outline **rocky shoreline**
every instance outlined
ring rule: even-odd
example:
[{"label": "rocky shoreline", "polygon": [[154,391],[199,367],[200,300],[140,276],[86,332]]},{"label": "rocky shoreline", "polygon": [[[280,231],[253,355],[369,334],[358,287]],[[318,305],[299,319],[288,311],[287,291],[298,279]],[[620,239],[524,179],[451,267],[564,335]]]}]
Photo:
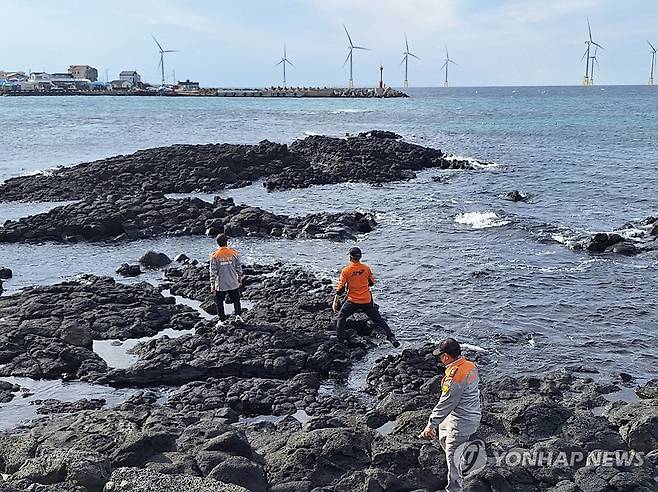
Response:
[{"label": "rocky shoreline", "polygon": [[[157,288],[147,284],[121,285],[110,279],[90,276],[53,286],[35,288],[0,299],[0,315],[10,327],[3,343],[0,374],[52,378],[76,378],[97,383],[145,389],[118,406],[109,409],[101,401],[87,400],[70,403],[40,402],[42,418],[28,426],[0,434],[0,471],[7,476],[0,491],[79,491],[154,490],[312,491],[393,490],[438,490],[445,486],[446,461],[438,446],[417,438],[438,395],[442,372],[429,344],[379,358],[369,372],[365,389],[371,396],[338,392],[354,361],[365,356],[378,340],[368,323],[358,317],[350,324],[348,344],[337,341],[330,308],[332,281],[286,265],[252,265],[245,269],[245,297],[254,303],[243,319],[219,327],[158,293],[159,288],[199,301],[210,311],[207,265],[182,257],[165,271],[165,282]],[[495,363],[482,353],[468,353],[480,365],[483,382],[483,424],[477,436],[485,441],[492,462],[466,480],[466,491],[532,490],[537,491],[655,491],[654,476],[658,475],[658,390],[655,381],[638,390],[638,401],[609,403],[605,396],[621,389],[622,379],[604,385],[573,367],[539,377],[495,378]],[[527,452],[577,452],[587,456],[618,450],[645,453],[642,465],[617,466],[597,465],[594,461],[547,467],[519,466],[495,462],[495,455],[511,450]],[[128,368],[111,368],[90,349],[89,340],[138,337],[168,327],[190,330],[179,338],[154,338],[136,346],[137,361]],[[18,392],[18,387],[0,384],[2,394]],[[166,387],[164,400],[148,389]],[[60,312],[46,313],[46,306],[61,305]],[[87,334],[85,340],[67,335],[72,332]],[[79,363],[62,363],[78,357]]]},{"label": "rocky shoreline", "polygon": [[471,161],[450,158],[440,150],[424,147],[404,141],[401,136],[391,132],[374,130],[345,138],[311,136],[288,145],[264,141],[254,145],[226,144],[191,145],[176,145],[139,151],[131,155],[115,157],[58,169],[35,175],[11,178],[0,185],[0,202],[81,200],[108,195],[137,195],[150,192],[172,193],[211,192],[248,185],[259,179],[265,179],[264,184],[268,190],[302,188],[317,184],[333,184],[351,181],[371,183],[380,183],[413,178],[416,171],[429,168],[452,169],[474,169]]},{"label": "rocky shoreline", "polygon": [[0,229],[0,243],[57,241],[62,242],[93,241],[109,240],[118,241],[170,236],[208,235],[213,237],[222,232],[232,237],[263,237],[297,239],[355,240],[357,234],[371,232],[377,224],[371,216],[359,212],[334,214],[320,213],[302,217],[291,217],[273,214],[256,207],[235,204],[232,199],[215,198],[214,204],[196,198],[168,199],[161,192],[132,196],[111,196],[89,199],[53,209],[48,212],[6,222]]}]

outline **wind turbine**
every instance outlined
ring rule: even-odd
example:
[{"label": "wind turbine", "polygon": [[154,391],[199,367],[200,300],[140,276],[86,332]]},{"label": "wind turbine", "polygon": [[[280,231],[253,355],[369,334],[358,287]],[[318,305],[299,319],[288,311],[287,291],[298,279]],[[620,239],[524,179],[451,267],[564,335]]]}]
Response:
[{"label": "wind turbine", "polygon": [[444,63],[441,68],[441,69],[445,69],[445,74],[444,87],[448,87],[448,67],[450,63],[457,65],[454,61],[450,59],[447,47],[446,45],[446,57]]},{"label": "wind turbine", "polygon": [[647,41],[649,45],[651,48],[652,59],[651,60],[651,66],[650,77],[648,83],[648,85],[654,85],[654,75],[655,59],[657,50],[654,47],[649,41]]},{"label": "wind turbine", "polygon": [[601,45],[593,41],[592,36],[591,28],[589,18],[587,18],[588,30],[589,35],[589,39],[585,41],[586,47],[585,53],[581,59],[586,59],[586,68],[585,75],[583,81],[583,85],[593,85],[590,76],[590,50],[592,45],[602,49],[604,48]]},{"label": "wind turbine", "polygon": [[164,87],[166,83],[165,77],[164,56],[165,53],[171,53],[180,51],[178,50],[164,50],[161,45],[156,38],[152,34],[152,37],[159,49],[160,57],[158,68],[161,68],[161,75],[162,79],[161,82],[161,86]]},{"label": "wind turbine", "polygon": [[343,67],[349,60],[350,74],[348,86],[350,88],[354,88],[353,79],[353,50],[369,50],[368,48],[354,45],[352,41],[348,31],[345,25],[343,25],[345,31],[349,42],[349,46],[348,47],[349,51],[344,63]]},{"label": "wind turbine", "polygon": [[590,74],[591,72],[589,83],[590,81],[590,85],[594,85],[594,64],[596,63],[597,68],[599,65],[597,57],[598,46],[596,46],[595,49],[593,56],[590,57],[592,61],[591,63]]},{"label": "wind turbine", "polygon": [[283,69],[283,85],[284,89],[287,85],[286,84],[286,64],[288,64],[292,67],[294,68],[295,67],[293,63],[289,60],[287,58],[286,49],[286,45],[284,42],[284,47],[283,56],[281,59],[275,66],[282,65]]},{"label": "wind turbine", "polygon": [[405,34],[405,50],[403,53],[403,58],[400,64],[400,66],[403,62],[405,65],[405,71],[404,88],[408,87],[408,57],[411,56],[419,60],[420,60],[420,58],[414,54],[410,52],[406,32]]}]

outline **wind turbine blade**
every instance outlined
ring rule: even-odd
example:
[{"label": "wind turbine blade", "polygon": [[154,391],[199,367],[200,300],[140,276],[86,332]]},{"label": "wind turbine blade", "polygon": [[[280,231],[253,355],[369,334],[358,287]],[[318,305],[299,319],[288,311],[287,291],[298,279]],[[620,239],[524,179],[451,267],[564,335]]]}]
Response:
[{"label": "wind turbine blade", "polygon": [[344,67],[347,63],[349,60],[352,53],[352,52],[351,48],[342,66]]},{"label": "wind turbine blade", "polygon": [[283,59],[281,60],[273,66],[275,67],[285,62],[285,59]]},{"label": "wind turbine blade", "polygon": [[407,60],[407,56],[405,53],[405,55],[402,59],[402,60],[399,65],[401,65]]},{"label": "wind turbine blade", "polygon": [[581,58],[581,61],[583,61],[588,54],[588,53],[587,49]]},{"label": "wind turbine blade", "polygon": [[412,56],[412,57],[417,59],[420,60],[420,58],[414,54],[409,52],[408,55]]},{"label": "wind turbine blade", "polygon": [[350,36],[348,31],[345,25],[343,25],[345,31],[348,38],[349,43],[350,47],[353,47],[353,43]]},{"label": "wind turbine blade", "polygon": [[589,35],[589,40],[592,41],[592,35],[590,23],[589,18],[587,18],[588,29]]},{"label": "wind turbine blade", "polygon": [[409,52],[409,49],[407,37],[406,32],[405,35],[405,41],[406,51]]},{"label": "wind turbine blade", "polygon": [[457,63],[452,60],[449,60],[447,61],[455,65],[459,65]]},{"label": "wind turbine blade", "polygon": [[162,50],[163,52],[163,49],[159,42],[158,41],[155,37],[154,35],[151,35],[153,39],[157,45],[161,52]]},{"label": "wind turbine blade", "polygon": [[160,57],[157,68],[159,70],[161,66],[163,61],[162,58],[163,57]]},{"label": "wind turbine blade", "polygon": [[448,62],[447,61],[441,66],[441,70],[445,68]]},{"label": "wind turbine blade", "polygon": [[163,53],[169,53],[178,52],[181,50],[164,50]]},{"label": "wind turbine blade", "polygon": [[446,52],[446,59],[449,59],[449,57],[447,45],[445,46]]},{"label": "wind turbine blade", "polygon": [[603,49],[604,49],[602,45],[601,47],[601,45],[597,43],[592,41],[592,44],[597,47]]},{"label": "wind turbine blade", "polygon": [[285,58],[285,62],[286,62],[291,66],[294,68],[296,68],[294,64],[290,61],[286,59]]},{"label": "wind turbine blade", "polygon": [[656,52],[656,50],[652,44],[648,41],[647,42],[651,48],[654,53]]},{"label": "wind turbine blade", "polygon": [[366,47],[357,46],[353,46],[354,49],[365,50],[370,51],[370,49]]}]

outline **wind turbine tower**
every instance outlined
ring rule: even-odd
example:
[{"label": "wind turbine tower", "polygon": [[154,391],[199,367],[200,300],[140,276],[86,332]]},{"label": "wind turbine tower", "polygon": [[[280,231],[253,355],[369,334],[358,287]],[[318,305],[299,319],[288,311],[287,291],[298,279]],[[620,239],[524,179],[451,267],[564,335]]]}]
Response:
[{"label": "wind turbine tower", "polygon": [[166,84],[165,74],[164,57],[165,54],[168,53],[178,52],[180,50],[164,50],[163,48],[156,38],[152,34],[152,37],[158,47],[160,56],[159,64],[158,66],[161,70],[161,85],[163,88]]},{"label": "wind turbine tower", "polygon": [[405,63],[405,73],[404,86],[405,88],[409,86],[408,81],[408,63],[409,55],[419,60],[421,59],[414,54],[410,52],[406,32],[405,34],[405,50],[403,53],[403,58],[400,64]]},{"label": "wind turbine tower", "polygon": [[648,85],[654,85],[654,77],[655,59],[657,50],[654,47],[649,41],[647,41],[649,45],[651,48],[651,55],[652,55],[651,60],[650,79],[649,77]]},{"label": "wind turbine tower", "polygon": [[287,87],[286,76],[286,64],[288,64],[292,67],[294,68],[294,64],[289,60],[287,59],[287,55],[286,44],[284,43],[283,57],[281,59],[275,66],[282,65],[283,71],[283,88]]},{"label": "wind turbine tower", "polygon": [[590,23],[588,18],[587,20],[589,39],[585,41],[586,46],[586,50],[581,60],[584,59],[586,60],[586,69],[582,84],[586,86],[592,85],[592,78],[590,74],[590,63],[591,57],[590,53],[592,45],[593,46],[603,49],[601,45],[593,41],[592,36],[591,28]]},{"label": "wind turbine tower", "polygon": [[349,61],[349,71],[350,73],[348,85],[349,89],[354,87],[353,80],[353,50],[369,50],[368,48],[354,45],[351,38],[349,32],[344,24],[344,29],[348,39],[349,44],[348,47],[349,51],[346,59],[343,66]]},{"label": "wind turbine tower", "polygon": [[441,68],[445,70],[444,88],[449,86],[448,79],[448,68],[450,63],[457,65],[452,59],[450,59],[447,47],[446,45],[446,59],[445,57],[444,63]]},{"label": "wind turbine tower", "polygon": [[594,54],[591,56],[590,75],[589,81],[590,85],[594,85],[594,68],[595,62],[597,67],[599,66],[599,65],[597,57],[598,46],[595,46]]}]

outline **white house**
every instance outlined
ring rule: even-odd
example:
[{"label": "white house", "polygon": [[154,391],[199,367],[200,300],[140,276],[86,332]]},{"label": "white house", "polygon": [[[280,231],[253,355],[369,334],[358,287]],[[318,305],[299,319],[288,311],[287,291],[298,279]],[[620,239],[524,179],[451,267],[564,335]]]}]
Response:
[{"label": "white house", "polygon": [[134,86],[139,86],[141,83],[141,76],[135,71],[122,71],[119,75],[119,80],[124,81],[128,81]]}]

